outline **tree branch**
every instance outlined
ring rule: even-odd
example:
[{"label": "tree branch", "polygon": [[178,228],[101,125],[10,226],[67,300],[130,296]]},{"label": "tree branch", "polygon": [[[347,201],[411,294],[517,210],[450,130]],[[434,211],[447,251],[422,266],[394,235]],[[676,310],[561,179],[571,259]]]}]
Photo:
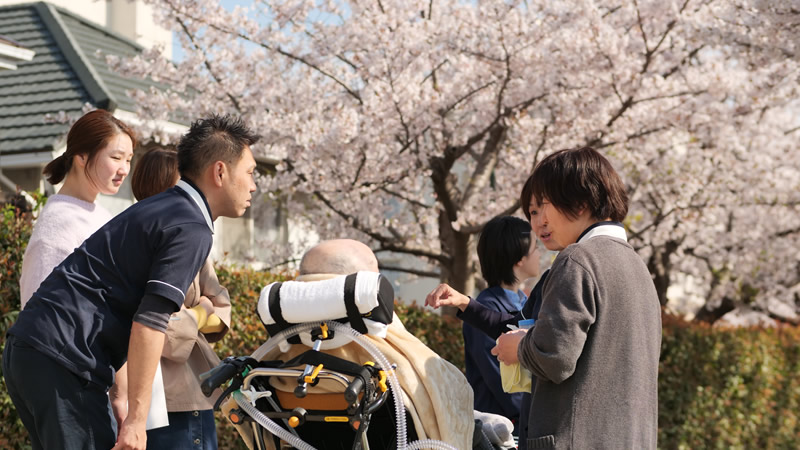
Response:
[{"label": "tree branch", "polygon": [[455,102],[449,106],[443,111],[438,114],[443,117],[447,115],[451,111],[456,108],[459,104],[475,94],[492,85],[496,82],[492,80],[481,86],[470,91],[460,98]]},{"label": "tree branch", "polygon": [[475,193],[485,188],[488,181],[497,164],[499,154],[506,135],[507,127],[499,123],[490,134],[484,145],[484,149],[479,158],[476,162],[474,170],[465,189],[459,204],[460,210],[469,203]]},{"label": "tree branch", "polygon": [[[301,63],[316,71],[339,85],[351,96],[356,99],[359,103],[363,105],[363,101],[360,95],[332,74],[301,56],[296,55],[279,47],[275,48],[265,43],[257,41],[248,35],[234,30],[225,29],[214,24],[209,23],[202,18],[185,15],[193,20],[204,24],[213,29],[223,33],[238,37],[261,47],[267,50],[281,55],[287,58]],[[176,18],[185,30],[185,26],[177,17],[178,13],[173,4],[169,3],[170,6],[175,14]]]},{"label": "tree branch", "polygon": [[379,264],[379,270],[384,271],[389,271],[402,272],[424,277],[437,278],[438,280],[441,276],[440,272],[428,271],[419,269],[409,268],[404,267]]},{"label": "tree branch", "polygon": [[[462,226],[459,230],[460,232],[466,234],[477,234],[482,230],[486,223],[472,225]],[[498,214],[498,215],[502,216],[509,215],[513,214],[520,206],[519,199],[517,199],[511,206]]]},{"label": "tree branch", "polygon": [[706,90],[701,90],[697,91],[682,91],[677,93],[671,94],[667,94],[649,97],[644,98],[633,101],[633,104],[637,104],[655,100],[660,100],[664,99],[675,98],[689,95],[690,96],[698,95],[703,94],[709,92]]},{"label": "tree branch", "polygon": [[300,261],[300,259],[296,258],[290,258],[273,264],[268,266],[264,266],[261,270],[266,271],[270,271],[278,267],[284,266],[292,263],[296,263]]},{"label": "tree branch", "polygon": [[433,207],[433,205],[429,205],[421,202],[399,193],[391,190],[385,187],[386,186],[382,186],[378,188],[384,192],[390,195],[407,202],[411,204],[422,208],[429,209]]},{"label": "tree branch", "polygon": [[499,91],[497,95],[496,108],[496,114],[501,114],[503,110],[503,101],[504,93],[510,80],[512,76],[512,72],[510,64],[510,56],[504,43],[502,43],[502,47],[505,55],[504,61],[505,67],[505,76],[501,85]]},{"label": "tree branch", "polygon": [[[211,77],[216,82],[218,86],[222,87],[221,79],[216,75],[206,54],[197,43],[195,37],[189,30],[186,24],[176,16],[176,21],[181,27],[184,33],[190,40],[196,51],[200,52],[203,56],[203,62]],[[242,111],[238,101],[232,94],[223,89],[224,93],[232,103],[235,109],[240,113],[242,113]]]},{"label": "tree branch", "polygon": [[382,250],[385,250],[425,257],[438,262],[444,262],[448,259],[444,255],[425,248],[410,246],[400,243],[395,242],[391,239],[361,225],[360,221],[355,217],[335,207],[331,201],[320,191],[314,191],[313,194],[327,207],[345,221],[352,227],[368,236],[379,243]]}]

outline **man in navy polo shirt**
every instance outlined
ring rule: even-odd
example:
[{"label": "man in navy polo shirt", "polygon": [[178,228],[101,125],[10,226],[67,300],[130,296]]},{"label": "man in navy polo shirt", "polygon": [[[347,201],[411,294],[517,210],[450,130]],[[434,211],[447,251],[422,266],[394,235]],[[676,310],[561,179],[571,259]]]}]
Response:
[{"label": "man in navy polo shirt", "polygon": [[[250,148],[258,139],[240,120],[227,116],[212,116],[194,123],[178,145],[179,169],[182,177],[177,186],[133,205],[94,233],[45,279],[9,331],[3,359],[3,371],[9,393],[30,436],[34,449],[110,449],[144,449],[146,445],[146,423],[153,379],[162,351],[169,316],[181,307],[188,287],[208,256],[212,245],[213,223],[218,216],[237,217],[244,213],[256,188],[253,177],[256,164]],[[107,393],[115,381],[115,370],[118,376],[121,397],[127,401],[127,412],[110,403]],[[121,421],[118,437],[115,414]]]}]

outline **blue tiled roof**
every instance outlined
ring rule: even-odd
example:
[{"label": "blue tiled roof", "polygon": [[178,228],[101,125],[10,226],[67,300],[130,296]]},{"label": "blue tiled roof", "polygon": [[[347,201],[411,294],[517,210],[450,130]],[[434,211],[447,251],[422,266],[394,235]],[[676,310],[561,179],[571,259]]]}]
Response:
[{"label": "blue tiled roof", "polygon": [[142,51],[141,46],[79,16],[45,2],[0,7],[0,34],[35,52],[33,60],[18,63],[18,69],[0,71],[0,153],[7,154],[52,150],[68,131],[68,124],[45,123],[45,114],[55,115],[62,111],[73,116],[79,116],[85,103],[111,110],[118,108],[133,112],[136,107],[125,91],[129,89],[144,89],[153,84],[142,80],[126,78],[110,71],[103,58],[97,55],[97,49],[106,54],[130,56]]}]

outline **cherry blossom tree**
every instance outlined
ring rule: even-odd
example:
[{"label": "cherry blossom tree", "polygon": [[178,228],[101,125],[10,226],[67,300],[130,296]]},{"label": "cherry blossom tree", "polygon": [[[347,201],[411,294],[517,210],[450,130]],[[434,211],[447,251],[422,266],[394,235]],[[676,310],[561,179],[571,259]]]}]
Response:
[{"label": "cherry blossom tree", "polygon": [[325,238],[347,236],[363,239],[381,256],[389,252],[409,255],[424,263],[390,268],[442,278],[464,292],[472,292],[475,276],[474,241],[483,224],[494,215],[519,212],[518,191],[535,164],[554,149],[593,145],[610,158],[628,184],[632,202],[626,223],[632,243],[650,267],[663,305],[668,305],[667,288],[690,278],[708,300],[707,312],[714,317],[731,306],[745,304],[793,318],[800,267],[798,263],[798,160],[794,155],[798,133],[798,2],[682,0],[642,1],[385,0],[345,1],[300,0],[260,1],[227,12],[216,0],[151,0],[160,23],[175,31],[186,57],[177,63],[166,60],[157,47],[132,60],[109,59],[118,70],[164,82],[166,89],[134,93],[143,116],[160,120],[176,114],[194,117],[211,112],[236,112],[266,136],[258,151],[276,160],[276,172],[260,180],[263,191],[309,199],[286,203],[287,211]]}]

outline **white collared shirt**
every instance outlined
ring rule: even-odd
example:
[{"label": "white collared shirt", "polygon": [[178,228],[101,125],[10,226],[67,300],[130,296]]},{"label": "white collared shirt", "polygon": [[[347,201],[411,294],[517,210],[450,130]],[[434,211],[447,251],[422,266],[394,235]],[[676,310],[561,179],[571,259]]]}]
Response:
[{"label": "white collared shirt", "polygon": [[179,180],[176,186],[187,192],[197,205],[204,217],[213,235],[214,232],[214,228],[209,209],[206,207],[206,203],[201,194],[191,185],[183,180]]},{"label": "white collared shirt", "polygon": [[627,242],[627,235],[623,226],[612,224],[605,224],[594,227],[579,239],[578,243],[582,242],[597,236],[608,236],[620,239]]}]

